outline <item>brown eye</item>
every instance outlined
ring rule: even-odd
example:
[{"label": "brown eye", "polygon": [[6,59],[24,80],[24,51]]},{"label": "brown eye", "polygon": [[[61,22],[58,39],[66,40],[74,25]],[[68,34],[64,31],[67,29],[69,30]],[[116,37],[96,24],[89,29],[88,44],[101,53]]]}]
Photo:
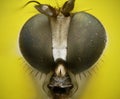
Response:
[{"label": "brown eye", "polygon": [[68,65],[72,72],[77,73],[79,73],[89,68],[98,60],[102,53],[105,47],[106,43],[106,33],[104,28],[100,21],[93,16],[87,13],[83,12],[79,12],[74,14],[71,20],[68,36],[68,44],[67,59]]},{"label": "brown eye", "polygon": [[52,36],[51,32],[50,25],[48,18],[48,17],[42,14],[38,15],[36,15],[27,21],[23,27],[20,33],[19,41],[20,49],[22,53],[22,54],[26,60],[27,60],[30,65],[39,70],[42,72],[46,73],[50,72],[50,71],[53,67],[54,66],[54,62],[52,54]]}]

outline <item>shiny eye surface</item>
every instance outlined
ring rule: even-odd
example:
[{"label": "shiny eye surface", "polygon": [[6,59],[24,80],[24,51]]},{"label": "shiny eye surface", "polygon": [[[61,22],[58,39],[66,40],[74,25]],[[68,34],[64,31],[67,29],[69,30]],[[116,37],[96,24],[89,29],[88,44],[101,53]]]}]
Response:
[{"label": "shiny eye surface", "polygon": [[30,65],[41,71],[46,73],[50,72],[50,71],[53,67],[54,66],[54,62],[52,52],[52,36],[51,32],[50,25],[48,18],[48,17],[42,14],[38,15],[36,15],[27,21],[23,27],[21,31],[19,39],[20,49],[24,57],[28,62]]},{"label": "shiny eye surface", "polygon": [[98,60],[102,53],[105,47],[106,43],[106,34],[105,30],[103,26],[98,19],[97,19],[93,16],[89,14],[84,12],[82,12],[74,14],[71,20],[68,36],[68,44],[67,59],[68,65],[71,71],[75,72],[73,73],[78,73],[83,71],[89,68],[90,67]]}]

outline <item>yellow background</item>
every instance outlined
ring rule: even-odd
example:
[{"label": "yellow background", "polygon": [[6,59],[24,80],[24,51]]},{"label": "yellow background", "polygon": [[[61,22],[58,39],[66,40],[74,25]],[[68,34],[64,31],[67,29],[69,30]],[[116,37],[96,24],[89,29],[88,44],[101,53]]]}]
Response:
[{"label": "yellow background", "polygon": [[[33,7],[34,3],[29,5],[23,9],[20,8],[29,0],[0,0],[0,99],[33,99],[36,95],[37,91],[35,89],[34,85],[29,78],[29,77],[25,76],[23,63],[19,60],[20,54],[18,44],[18,39],[20,30],[23,25],[29,18],[37,13],[38,13]],[[95,16],[102,22],[106,29],[108,36],[108,41],[106,49],[104,54],[98,65],[99,69],[95,71],[97,72],[94,76],[90,81],[81,98],[82,99],[120,99],[120,0],[76,0],[76,5],[74,11],[74,12],[78,11],[87,10],[89,10],[87,12],[92,14]],[[56,6],[56,4],[55,0],[38,0],[42,3],[47,3]],[[61,6],[64,2],[64,0],[56,0],[59,1],[59,6]]]}]

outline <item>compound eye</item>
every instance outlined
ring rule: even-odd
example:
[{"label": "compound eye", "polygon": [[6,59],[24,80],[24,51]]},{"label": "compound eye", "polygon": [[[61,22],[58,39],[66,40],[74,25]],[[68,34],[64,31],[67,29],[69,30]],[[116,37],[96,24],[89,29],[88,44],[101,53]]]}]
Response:
[{"label": "compound eye", "polygon": [[30,65],[39,70],[45,73],[49,72],[53,67],[53,62],[52,49],[51,45],[52,47],[52,36],[49,22],[48,17],[42,14],[38,15],[37,15],[29,19],[25,24],[22,29],[20,33],[19,42],[21,52],[24,57]]},{"label": "compound eye", "polygon": [[71,71],[75,73],[79,73],[89,68],[98,60],[102,53],[105,47],[106,43],[106,33],[104,28],[102,24],[93,16],[89,14],[84,12],[82,12],[74,14],[71,20],[70,29],[69,27],[68,42],[68,46],[67,59],[68,65]]}]

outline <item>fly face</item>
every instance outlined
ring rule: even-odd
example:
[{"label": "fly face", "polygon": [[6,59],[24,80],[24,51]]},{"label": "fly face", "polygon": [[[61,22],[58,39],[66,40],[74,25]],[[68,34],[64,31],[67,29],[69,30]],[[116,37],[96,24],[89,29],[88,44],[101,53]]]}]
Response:
[{"label": "fly face", "polygon": [[75,75],[79,74],[92,66],[99,58],[103,51],[105,47],[106,41],[106,35],[105,30],[101,23],[93,16],[85,12],[71,13],[70,13],[74,7],[74,4],[75,0],[67,0],[61,9],[56,9],[48,5],[44,4],[40,4],[39,2],[35,1],[31,1],[26,4],[26,5],[33,2],[37,3],[38,4],[34,6],[38,11],[42,13],[34,16],[27,21],[23,27],[20,33],[19,42],[21,52],[23,56],[29,64],[40,72],[45,74],[46,76],[47,74],[46,79],[42,85],[43,90],[45,91],[48,96],[48,97],[52,97],[54,99],[58,98],[59,99],[66,99],[72,97],[78,89],[79,83],[76,82]]}]

